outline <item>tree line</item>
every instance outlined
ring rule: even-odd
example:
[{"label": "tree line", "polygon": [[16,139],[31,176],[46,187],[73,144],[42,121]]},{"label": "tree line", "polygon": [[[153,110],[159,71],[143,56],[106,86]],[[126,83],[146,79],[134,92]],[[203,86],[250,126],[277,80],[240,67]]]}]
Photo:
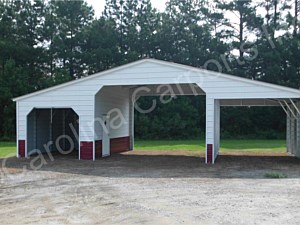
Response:
[{"label": "tree line", "polygon": [[[154,58],[227,73],[256,80],[260,80],[296,88],[300,87],[299,75],[300,71],[300,31],[299,26],[300,0],[239,1],[210,0],[168,0],[164,11],[160,12],[153,7],[150,0],[106,0],[105,10],[99,18],[95,17],[93,8],[84,1],[54,1],[26,0],[20,1],[0,1],[0,137],[7,140],[15,135],[15,105],[11,99],[15,97],[85,76],[143,58]],[[201,97],[179,97],[167,105],[158,105],[156,110],[149,114],[136,114],[136,135],[141,138],[187,138],[198,137],[204,134],[205,122],[205,99]],[[233,137],[276,138],[283,137],[285,128],[284,113],[278,108],[231,108],[222,109],[221,124],[223,137]],[[152,98],[141,98],[138,103],[143,107],[152,102]]]}]

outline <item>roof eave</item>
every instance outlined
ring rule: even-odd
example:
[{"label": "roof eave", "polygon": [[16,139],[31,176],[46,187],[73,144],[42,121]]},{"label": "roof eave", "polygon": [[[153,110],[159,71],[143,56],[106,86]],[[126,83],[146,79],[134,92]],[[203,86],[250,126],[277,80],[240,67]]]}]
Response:
[{"label": "roof eave", "polygon": [[254,84],[258,84],[267,87],[290,92],[294,94],[298,94],[300,99],[300,90],[279,85],[264,82],[235,76],[216,72],[202,69],[195,67],[180,64],[176,63],[153,59],[143,59],[127,64],[114,68],[94,74],[90,76],[58,85],[38,91],[12,99],[15,102],[23,100],[34,96],[54,90],[64,87],[69,86],[69,85],[81,82],[101,76],[106,75],[113,72],[127,68],[147,61],[164,65],[171,66],[179,68],[192,70],[198,72],[206,73],[214,76],[218,76],[233,80],[235,80],[249,83]]}]

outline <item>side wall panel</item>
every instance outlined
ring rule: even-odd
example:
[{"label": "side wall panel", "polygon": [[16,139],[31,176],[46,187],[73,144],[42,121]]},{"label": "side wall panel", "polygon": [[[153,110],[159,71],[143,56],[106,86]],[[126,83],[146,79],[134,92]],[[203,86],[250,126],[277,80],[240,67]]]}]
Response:
[{"label": "side wall panel", "polygon": [[[110,148],[111,153],[118,153],[128,151],[130,150],[130,138],[128,137],[121,137],[119,138],[115,138],[110,140],[110,142],[111,150]],[[102,140],[99,140],[95,141],[95,154],[96,158],[102,158]]]},{"label": "side wall panel", "polygon": [[[203,70],[180,66],[171,63],[167,64],[159,62],[154,62],[149,60],[135,63],[117,70],[108,71],[100,76],[95,76],[88,79],[42,93],[38,95],[23,99],[18,102],[18,123],[17,132],[18,140],[26,140],[27,134],[27,116],[33,108],[73,108],[75,112],[79,115],[79,140],[84,143],[85,148],[90,150],[90,144],[86,143],[96,140],[101,139],[101,126],[96,129],[97,136],[94,133],[94,119],[115,107],[122,112],[125,122],[119,129],[114,129],[111,133],[111,138],[126,137],[130,136],[128,124],[129,120],[129,108],[128,89],[121,87],[125,85],[131,85],[133,88],[135,85],[162,84],[182,84],[195,83],[204,90],[208,97],[207,107],[206,140],[207,144],[213,145],[212,151],[219,146],[215,146],[215,129],[214,125],[215,115],[214,99],[261,99],[299,98],[300,96],[296,90],[286,89],[245,80],[240,80]],[[102,100],[101,95],[96,97],[97,107],[95,107],[95,96],[103,85],[108,86],[112,86],[121,85],[115,89],[110,87]],[[95,152],[95,143],[92,150]]]},{"label": "side wall panel", "polygon": [[[291,113],[288,109],[287,122],[287,127],[286,131],[287,137],[287,152],[298,157],[300,157],[300,116],[296,109],[293,107],[292,106],[293,113]],[[297,107],[300,108],[300,104],[298,103],[297,102]],[[297,117],[296,119],[294,115],[298,116]]]},{"label": "side wall panel", "polygon": [[30,97],[25,99],[18,102],[18,119],[17,134],[19,140],[26,140],[27,124],[26,126],[27,116],[34,107],[40,109],[45,108],[71,108],[77,113],[80,118],[81,123],[79,132],[80,140],[85,141],[89,141],[94,140],[93,124],[94,116],[94,96],[102,86],[101,83],[97,83],[92,80],[87,80],[81,83],[77,83],[55,90],[39,94],[39,95]]},{"label": "side wall panel", "polygon": [[37,143],[36,134],[36,112],[34,109],[27,117],[27,142],[28,156],[35,151],[36,147],[36,141]]},{"label": "side wall panel", "polygon": [[105,87],[96,95],[95,116],[96,117],[95,128],[96,133],[95,136],[95,140],[102,140],[103,125],[102,120],[103,114],[107,114],[110,115],[110,139],[129,136],[129,89],[125,88],[119,86],[117,87]]},{"label": "side wall panel", "polygon": [[288,113],[286,119],[287,123],[286,121],[286,137],[287,143],[286,141],[287,148],[287,152],[291,154],[292,154],[291,141],[291,123],[290,112],[286,112]]},{"label": "side wall panel", "polygon": [[219,153],[220,147],[220,100],[217,100],[216,98],[215,103],[215,123],[214,140],[214,160],[216,159]]},{"label": "side wall panel", "polygon": [[214,159],[215,137],[215,100],[208,95],[206,97],[206,163],[210,163],[208,164],[214,163]]},{"label": "side wall panel", "polygon": [[209,94],[206,97],[206,163],[210,163],[214,164],[215,161],[219,153],[220,143],[220,100],[212,98]]},{"label": "side wall panel", "polygon": [[134,121],[135,105],[135,99],[134,99],[132,91],[130,91],[129,97],[130,95],[129,102],[129,128],[130,144],[130,150],[133,150],[134,148]]},{"label": "side wall panel", "polygon": [[[38,133],[36,140],[36,149],[37,149],[41,152],[46,152],[46,150],[44,147],[45,143],[46,144],[53,139],[52,138],[51,134],[52,134],[50,123],[51,123],[51,111],[49,110],[38,110],[36,113],[36,130]],[[29,152],[32,149],[28,149]]]}]

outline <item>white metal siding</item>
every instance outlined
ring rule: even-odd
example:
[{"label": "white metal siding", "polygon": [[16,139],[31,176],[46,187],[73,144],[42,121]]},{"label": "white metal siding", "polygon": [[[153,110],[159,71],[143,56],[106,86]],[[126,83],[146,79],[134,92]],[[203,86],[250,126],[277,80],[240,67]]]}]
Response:
[{"label": "white metal siding", "polygon": [[[215,100],[230,99],[261,99],[292,98],[300,98],[300,91],[273,85],[239,78],[175,64],[151,60],[145,60],[127,65],[78,81],[51,89],[43,91],[37,94],[17,99],[18,103],[18,129],[17,134],[19,140],[26,139],[26,117],[33,108],[73,108],[78,115],[80,120],[79,127],[79,137],[80,141],[92,141],[95,139],[94,130],[94,121],[95,117],[100,117],[111,109],[115,108],[119,108],[128,122],[129,120],[129,90],[121,86],[130,85],[181,84],[195,83],[207,94],[206,117],[206,143],[213,144],[215,149],[218,150],[218,136],[219,132],[215,124],[217,117],[219,105]],[[111,134],[111,138],[125,136],[129,136],[129,127],[128,123],[117,130],[113,130]],[[97,139],[101,139],[101,127],[96,127]],[[105,87],[99,93],[95,96],[102,87]],[[109,87],[118,85],[120,87]],[[290,131],[291,136],[295,135]]]},{"label": "white metal siding", "polygon": [[[289,152],[291,154],[298,156],[300,156],[300,116],[295,109],[292,109],[293,113],[292,114],[289,110],[288,112],[287,119],[287,128],[286,132],[287,136],[287,152]],[[295,116],[296,114],[297,116],[297,120],[295,117],[294,119],[293,112]],[[299,108],[299,104],[297,104],[298,106]]]},{"label": "white metal siding", "polygon": [[89,141],[94,139],[93,130],[91,124],[94,117],[94,96],[100,90],[103,85],[136,85],[159,84],[195,83],[214,99],[235,99],[239,98],[249,99],[253,98],[257,99],[266,98],[300,98],[299,94],[283,90],[279,91],[274,88],[242,81],[226,78],[212,74],[208,71],[203,71],[190,68],[182,68],[173,64],[167,65],[150,61],[143,61],[145,62],[135,64],[131,67],[128,67],[121,70],[117,70],[102,76],[95,76],[90,79],[88,79],[65,86],[20,100],[19,102],[18,139],[26,139],[26,116],[34,107],[41,108],[66,108],[68,107],[73,108],[80,117],[80,141]]},{"label": "white metal siding", "polygon": [[175,95],[205,95],[204,91],[196,84],[193,83],[189,84],[181,84],[155,85],[141,86],[141,89],[136,88],[133,92],[133,94],[138,97],[141,96],[158,96],[162,95],[166,96]]},{"label": "white metal siding", "polygon": [[117,113],[114,109],[120,110],[122,116],[126,120],[119,128],[118,124],[119,126],[121,120],[117,120],[114,125],[118,126],[118,129],[110,129],[110,138],[115,138],[120,137],[129,136],[129,88],[124,88],[120,86],[114,87],[105,87],[99,91],[96,96],[95,101],[96,101],[95,110],[95,116],[96,120],[95,125],[95,140],[101,140],[103,131],[102,126],[100,122],[103,114],[108,114],[109,112],[113,112],[110,119],[112,123],[113,118],[116,118]]},{"label": "white metal siding", "polygon": [[135,102],[136,102],[134,98],[133,100],[133,95],[132,91],[129,91],[129,127],[130,143],[130,150],[133,150],[134,148],[134,116],[135,106]]},{"label": "white metal siding", "polygon": [[61,89],[49,92],[42,93],[38,95],[27,98],[19,102],[19,110],[18,139],[21,140],[26,139],[26,117],[33,108],[71,108],[78,114],[80,118],[79,139],[82,141],[88,141],[93,140],[94,134],[93,130],[94,108],[94,97],[98,90],[102,88],[101,84],[96,84],[91,80],[87,80],[86,82],[78,83],[74,84],[74,86],[67,86]]},{"label": "white metal siding", "polygon": [[[297,130],[296,128],[297,135],[296,133],[297,137],[297,142],[296,151],[295,155],[299,157],[300,157],[300,117],[299,113],[296,112],[297,116]],[[298,109],[300,109],[300,103],[295,104],[297,105]]]},{"label": "white metal siding", "polygon": [[296,98],[300,97],[300,95],[287,92],[283,91],[279,91],[273,88],[245,83],[240,81],[236,81],[219,77],[217,77],[214,79],[207,77],[203,83],[197,83],[207,94],[209,94],[216,99],[254,99],[277,98],[291,98],[295,97]]},{"label": "white metal siding", "polygon": [[292,153],[291,142],[291,120],[290,115],[291,115],[289,111],[287,112],[286,127],[286,137],[287,141],[286,139],[287,151],[288,153]]},{"label": "white metal siding", "polygon": [[216,159],[219,153],[220,147],[220,100],[215,100],[215,104],[214,117],[215,121],[214,124],[215,125],[214,129],[214,160]]},{"label": "white metal siding", "polygon": [[27,143],[28,155],[30,155],[36,148],[37,139],[36,138],[36,111],[34,110],[29,114],[27,118],[28,118],[27,136]]},{"label": "white metal siding", "polygon": [[133,85],[160,84],[197,83],[199,87],[216,99],[232,99],[243,98],[247,99],[276,98],[299,98],[300,94],[282,90],[283,91],[279,91],[276,88],[265,86],[259,83],[252,83],[246,80],[245,81],[230,79],[216,75],[208,71],[178,68],[171,66],[164,65],[153,62],[145,62],[133,67],[110,73],[103,76],[98,76],[93,79],[93,86],[98,84],[109,85]]},{"label": "white metal siding", "polygon": [[[214,103],[214,99],[212,98],[208,95],[206,95],[206,147],[208,144],[212,144],[213,146],[213,156],[214,154],[214,135],[215,137],[214,128],[215,128],[214,119],[215,108]],[[206,158],[207,160],[207,157]]]}]

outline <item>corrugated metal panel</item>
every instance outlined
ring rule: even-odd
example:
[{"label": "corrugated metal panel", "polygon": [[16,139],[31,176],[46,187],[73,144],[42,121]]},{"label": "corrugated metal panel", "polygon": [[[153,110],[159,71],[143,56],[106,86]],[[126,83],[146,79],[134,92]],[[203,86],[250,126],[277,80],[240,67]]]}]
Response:
[{"label": "corrugated metal panel", "polygon": [[214,117],[215,121],[214,122],[215,125],[214,130],[215,135],[214,136],[214,160],[216,159],[219,153],[220,145],[220,100],[215,100],[215,104]]},{"label": "corrugated metal panel", "polygon": [[[300,157],[300,115],[298,112],[297,115],[297,130],[296,128],[297,136],[297,142],[296,151],[295,155],[299,157]],[[300,108],[300,104],[299,101],[296,105],[299,110]]]},{"label": "corrugated metal panel", "polygon": [[[110,121],[112,122],[114,118],[118,118],[117,113],[114,109],[118,109],[121,113],[122,120],[117,120],[115,124],[118,129],[111,128],[110,133],[110,138],[116,138],[120,137],[129,136],[129,91],[127,88],[123,88],[119,86],[115,87],[105,87],[96,95],[95,116],[97,121],[95,124],[96,140],[101,140],[103,131],[101,123],[103,114],[109,114],[111,111],[111,116]],[[119,128],[118,123],[123,121],[122,125]]]},{"label": "corrugated metal panel", "polygon": [[[33,151],[36,149],[40,151],[41,152],[46,152],[46,150],[44,147],[45,144],[52,140],[51,137],[51,124],[50,126],[51,120],[51,111],[46,109],[42,110],[38,110],[36,113],[35,119],[36,121],[36,131],[38,134],[36,137],[35,149],[28,149],[28,152]],[[28,122],[28,127],[30,127],[29,120]]]},{"label": "corrugated metal panel", "polygon": [[[94,81],[100,81],[100,84],[109,85],[121,85],[127,83],[136,83],[139,78],[142,82],[151,83],[158,81],[156,84],[164,83],[166,78],[169,83],[199,83],[208,88],[211,87],[216,87],[217,85],[210,86],[205,83],[212,84],[222,80],[226,80],[232,84],[237,83],[233,87],[242,86],[248,84],[252,86],[252,87],[257,86],[265,87],[267,89],[274,89],[281,92],[293,93],[299,97],[300,91],[295,89],[288,88],[276,85],[260,82],[224,74],[214,72],[183,65],[150,59],[146,59],[139,61],[106,71],[96,74],[92,76],[74,81],[32,94],[13,99],[16,101],[24,100],[24,99],[46,94],[50,92],[63,90],[64,94],[66,91],[91,90],[96,90],[98,82]],[[224,87],[223,83],[220,87]],[[157,77],[160,81],[156,80]],[[184,82],[185,79],[188,82]]]},{"label": "corrugated metal panel", "polygon": [[129,130],[130,146],[130,150],[133,150],[134,148],[134,117],[135,105],[136,99],[132,99],[135,97],[133,97],[133,93],[134,92],[130,91],[129,96]]},{"label": "corrugated metal panel", "polygon": [[37,139],[36,136],[36,111],[34,110],[29,114],[27,118],[28,120],[27,138],[27,154],[30,155],[36,148]]},{"label": "corrugated metal panel", "polygon": [[[118,129],[111,131],[111,138],[129,136],[130,130],[129,126],[130,116],[129,92],[128,88],[122,88],[122,86],[129,85],[185,84],[196,83],[207,95],[206,115],[207,119],[206,124],[206,143],[214,145],[212,149],[218,151],[219,147],[218,135],[220,131],[215,127],[216,117],[218,108],[215,108],[215,100],[220,99],[261,99],[300,98],[300,91],[298,90],[250,80],[212,72],[186,66],[170,63],[152,60],[144,60],[140,62],[137,62],[104,72],[94,76],[46,90],[32,95],[16,99],[19,101],[18,110],[18,138],[26,140],[26,117],[33,108],[73,108],[80,118],[80,125],[79,129],[80,141],[91,141],[95,139],[101,139],[102,135],[102,130],[100,125],[95,124],[96,136],[94,133],[94,121],[95,117],[102,118],[102,114],[107,114],[112,108],[118,108],[122,113],[126,121],[126,123]],[[296,148],[295,144],[297,139],[298,131],[295,123],[291,124],[291,128],[289,141],[292,149]],[[104,85],[105,87],[98,94],[98,92]]]},{"label": "corrugated metal panel", "polygon": [[290,112],[286,112],[288,113],[287,115],[286,130],[287,147],[287,151],[288,153],[292,153],[291,142],[291,123]]},{"label": "corrugated metal panel", "polygon": [[78,150],[78,142],[77,137],[78,133],[74,134],[71,128],[71,123],[74,127],[76,133],[78,129],[78,124],[75,120],[78,118],[74,112],[70,109],[35,109],[28,115],[27,126],[27,147],[28,155],[39,152],[43,153],[47,151],[71,151],[75,149]]},{"label": "corrugated metal panel", "polygon": [[[214,117],[215,108],[214,103],[214,99],[212,98],[208,95],[206,95],[206,146],[212,146],[212,153],[210,154],[214,155],[215,134],[215,129],[214,131],[215,126],[214,121],[215,118]],[[208,149],[206,149],[206,156],[209,156],[207,155],[208,153]]]}]

